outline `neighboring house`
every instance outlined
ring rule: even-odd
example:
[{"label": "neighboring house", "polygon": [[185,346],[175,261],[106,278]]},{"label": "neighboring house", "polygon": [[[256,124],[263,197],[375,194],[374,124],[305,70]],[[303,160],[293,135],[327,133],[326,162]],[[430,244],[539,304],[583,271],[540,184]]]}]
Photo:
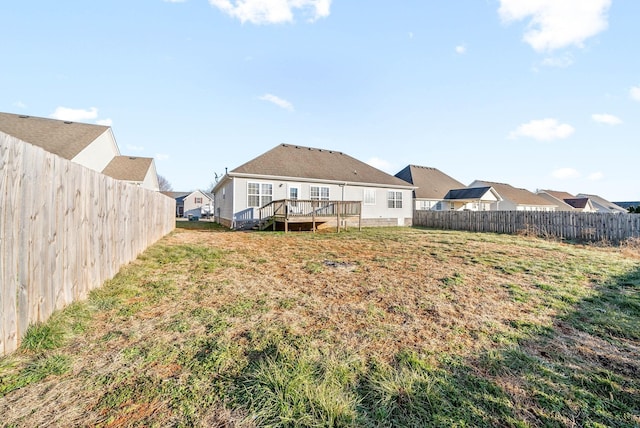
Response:
[{"label": "neighboring house", "polygon": [[124,156],[115,156],[102,171],[102,173],[115,179],[128,182],[132,184],[137,185],[150,190],[159,191],[159,186],[155,164],[153,158]]},{"label": "neighboring house", "polygon": [[490,204],[490,210],[501,211],[555,211],[557,205],[525,189],[520,188],[516,188],[508,184],[478,180],[476,180],[468,186],[469,188],[480,187],[492,187],[499,196],[500,200]]},{"label": "neighboring house", "polygon": [[180,192],[166,191],[162,193],[176,200],[176,217],[187,217],[191,216],[196,217],[210,217],[213,213],[213,195],[210,193],[198,190],[190,192]]},{"label": "neighboring house", "polygon": [[102,172],[113,158],[120,155],[114,136],[110,127],[106,126],[81,123],[6,113],[0,113],[0,131],[13,136],[23,141],[40,147],[49,152],[98,172]]},{"label": "neighboring house", "polygon": [[616,213],[629,213],[626,209],[615,204],[601,197],[596,195],[582,194],[578,194],[577,197],[580,198],[588,198],[592,202],[593,206],[597,212]]},{"label": "neighboring house", "polygon": [[175,199],[176,203],[176,217],[184,217],[184,198],[189,195],[190,192],[185,192],[165,191],[161,191],[161,193],[171,198]]},{"label": "neighboring house", "polygon": [[[412,225],[412,192],[415,187],[402,180],[338,151],[282,144],[225,174],[213,189],[216,221],[228,227],[237,228],[263,221],[260,217],[260,207],[274,206],[273,201],[287,201],[289,213],[320,205],[326,210],[342,201],[356,201],[361,209],[361,226]],[[299,215],[308,215],[302,211]]]},{"label": "neighboring house", "polygon": [[409,165],[395,175],[395,176],[415,186],[414,195],[414,210],[442,210],[449,209],[448,205],[443,203],[444,198],[451,189],[460,189],[466,187],[462,183],[435,168],[415,165]]},{"label": "neighboring house", "polygon": [[488,185],[484,187],[477,187],[457,189],[452,189],[445,195],[443,204],[448,210],[463,211],[490,211],[492,206],[503,200],[494,188]]},{"label": "neighboring house", "polygon": [[585,197],[579,198],[567,192],[548,190],[539,190],[535,193],[539,196],[556,205],[556,211],[566,211],[589,212],[597,212],[590,199]]}]

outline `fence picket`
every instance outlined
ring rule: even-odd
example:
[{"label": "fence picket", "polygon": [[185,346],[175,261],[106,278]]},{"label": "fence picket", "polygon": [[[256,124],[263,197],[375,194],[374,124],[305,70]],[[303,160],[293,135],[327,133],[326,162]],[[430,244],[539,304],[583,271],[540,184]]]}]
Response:
[{"label": "fence picket", "polygon": [[134,259],[150,245],[175,228],[175,200],[158,193],[116,180],[78,165],[0,132],[0,356],[16,350],[30,323],[45,321],[55,311],[73,302],[87,297],[89,292],[114,276],[120,267]]},{"label": "fence picket", "polygon": [[433,211],[419,210],[414,212],[413,225],[437,229],[474,231],[512,234],[521,233],[533,233],[541,236],[556,237],[563,239],[591,241],[609,241],[615,243],[634,237],[640,237],[640,215],[628,214],[597,213],[513,211],[484,211],[480,212],[466,211]]}]

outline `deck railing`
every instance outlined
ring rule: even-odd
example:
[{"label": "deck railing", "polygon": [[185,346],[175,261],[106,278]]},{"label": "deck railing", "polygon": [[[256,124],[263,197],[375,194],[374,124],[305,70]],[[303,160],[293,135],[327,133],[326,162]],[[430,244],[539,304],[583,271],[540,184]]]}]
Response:
[{"label": "deck railing", "polygon": [[288,229],[288,223],[293,222],[299,223],[304,222],[312,223],[312,229],[315,230],[316,222],[326,222],[335,219],[337,220],[337,230],[339,231],[341,227],[341,220],[350,217],[358,217],[358,226],[360,224],[362,209],[362,201],[303,200],[282,199],[270,202],[259,209],[259,218],[263,223],[272,220],[274,223],[274,228],[276,222],[284,223],[286,232]]}]

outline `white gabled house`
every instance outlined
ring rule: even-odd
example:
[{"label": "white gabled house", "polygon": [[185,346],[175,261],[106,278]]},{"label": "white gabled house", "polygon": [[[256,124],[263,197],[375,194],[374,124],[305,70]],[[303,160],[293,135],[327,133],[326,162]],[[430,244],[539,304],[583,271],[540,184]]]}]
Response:
[{"label": "white gabled house", "polygon": [[490,187],[496,192],[500,199],[494,202],[489,205],[490,210],[495,211],[555,211],[557,205],[523,188],[516,188],[508,184],[480,180],[476,180],[468,186],[469,188]]},{"label": "white gabled house", "polygon": [[556,211],[587,212],[595,212],[597,211],[590,199],[586,197],[576,197],[567,192],[550,190],[538,190],[535,194],[557,205]]},{"label": "white gabled house", "polygon": [[493,187],[487,186],[483,187],[475,187],[450,190],[445,196],[443,204],[450,210],[455,211],[490,211],[492,206],[497,206],[498,202],[502,201],[502,198]]},{"label": "white gabled house", "polygon": [[347,209],[352,216],[358,210],[358,224],[365,226],[411,226],[413,213],[412,194],[415,187],[402,180],[338,151],[282,144],[226,173],[215,186],[213,190],[216,221],[228,227],[238,229],[256,225],[263,221],[265,216],[273,216],[275,222],[278,215],[289,219],[294,215],[299,222],[314,215],[314,225],[335,226],[338,220],[330,220],[338,208],[348,202],[354,203]]},{"label": "white gabled house", "polygon": [[159,190],[157,175],[153,158],[134,157],[122,156],[120,152],[111,128],[108,126],[83,123],[8,113],[0,113],[0,131],[68,160],[100,173],[155,191]]}]

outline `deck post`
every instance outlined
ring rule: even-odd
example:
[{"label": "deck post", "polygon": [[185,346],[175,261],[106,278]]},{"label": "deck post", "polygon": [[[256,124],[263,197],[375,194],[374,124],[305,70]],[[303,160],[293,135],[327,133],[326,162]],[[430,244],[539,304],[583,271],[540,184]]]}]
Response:
[{"label": "deck post", "polygon": [[337,220],[337,233],[341,232],[340,231],[340,213],[341,203],[339,202],[337,202],[337,208],[336,212]]}]

